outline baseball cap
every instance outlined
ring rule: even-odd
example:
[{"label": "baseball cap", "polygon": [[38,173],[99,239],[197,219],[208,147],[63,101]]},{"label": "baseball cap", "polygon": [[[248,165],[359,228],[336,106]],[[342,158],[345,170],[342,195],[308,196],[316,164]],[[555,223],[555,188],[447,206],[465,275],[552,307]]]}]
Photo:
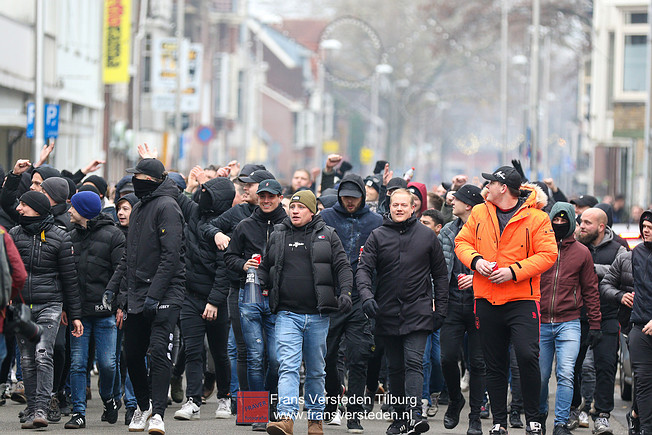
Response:
[{"label": "baseball cap", "polygon": [[570,203],[576,205],[580,207],[593,207],[597,205],[598,204],[598,200],[593,196],[589,195],[582,195],[578,198],[570,201]]},{"label": "baseball cap", "polygon": [[139,174],[144,174],[154,178],[160,179],[164,178],[165,168],[163,163],[156,159],[152,158],[148,158],[146,159],[142,159],[134,168],[130,168],[126,169],[126,173]]},{"label": "baseball cap", "polygon": [[389,192],[398,188],[402,188],[407,189],[408,185],[407,181],[404,179],[400,177],[393,177],[388,183],[386,189]]},{"label": "baseball cap", "polygon": [[475,185],[469,184],[465,184],[461,188],[452,194],[457,199],[468,205],[473,206],[483,203],[484,199],[481,194],[481,189]]},{"label": "baseball cap", "polygon": [[275,180],[275,176],[266,170],[260,169],[256,170],[246,177],[239,177],[239,181],[246,183],[259,183],[265,180]]},{"label": "baseball cap", "polygon": [[506,185],[509,187],[517,190],[520,189],[521,183],[521,177],[517,170],[511,166],[502,166],[492,173],[482,173],[483,178],[490,181],[496,181]]},{"label": "baseball cap", "polygon": [[282,188],[279,182],[272,178],[273,179],[265,179],[260,181],[258,186],[257,193],[268,192],[273,194],[278,195],[282,194]]},{"label": "baseball cap", "polygon": [[239,176],[236,178],[240,181],[242,181],[242,178],[245,178],[252,174],[254,171],[259,170],[266,170],[265,166],[264,165],[256,164],[245,164],[242,168],[239,173]]},{"label": "baseball cap", "polygon": [[338,197],[350,197],[359,198],[363,196],[363,194],[360,188],[356,183],[348,181],[344,181],[340,186],[338,192]]}]

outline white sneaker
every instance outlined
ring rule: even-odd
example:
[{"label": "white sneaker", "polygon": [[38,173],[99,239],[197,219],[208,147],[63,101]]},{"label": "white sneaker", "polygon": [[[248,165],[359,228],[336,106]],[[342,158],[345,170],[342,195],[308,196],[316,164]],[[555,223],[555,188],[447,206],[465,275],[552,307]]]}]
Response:
[{"label": "white sneaker", "polygon": [[181,409],[175,412],[174,417],[177,420],[196,420],[200,419],[200,409],[198,405],[194,403],[193,399],[189,398],[186,403],[182,405]]},{"label": "white sneaker", "polygon": [[149,425],[148,432],[150,434],[156,434],[165,435],[165,429],[164,422],[162,418],[159,414],[154,414],[149,421]]},{"label": "white sneaker", "polygon": [[581,411],[579,415],[579,427],[589,428],[589,418],[588,414],[584,411]]},{"label": "white sneaker", "polygon": [[147,424],[147,422],[150,418],[152,414],[152,406],[150,401],[149,409],[145,411],[141,411],[138,406],[135,411],[130,424],[129,425],[129,432],[140,432],[144,431]]},{"label": "white sneaker", "polygon": [[331,421],[328,422],[327,425],[335,425],[340,426],[342,423],[342,414],[340,410],[338,409],[334,415]]},{"label": "white sneaker", "polygon": [[461,378],[460,385],[461,391],[466,392],[469,390],[470,373],[471,372],[467,369],[464,374],[465,375]]},{"label": "white sneaker", "polygon": [[215,419],[226,419],[231,417],[230,399],[226,398],[218,399],[218,403],[217,408],[215,414]]},{"label": "white sneaker", "polygon": [[429,406],[428,401],[427,399],[422,399],[422,416],[426,417]]}]

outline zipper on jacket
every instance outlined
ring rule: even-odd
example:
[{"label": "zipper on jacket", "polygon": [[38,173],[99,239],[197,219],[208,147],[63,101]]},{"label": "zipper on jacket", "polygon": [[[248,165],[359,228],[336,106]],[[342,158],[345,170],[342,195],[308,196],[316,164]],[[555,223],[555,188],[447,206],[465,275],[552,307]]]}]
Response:
[{"label": "zipper on jacket", "polygon": [[554,304],[555,300],[558,281],[560,265],[560,250],[558,247],[558,254],[556,262],[556,266],[555,277],[553,283],[553,289],[550,309],[551,317],[551,323],[554,323]]},{"label": "zipper on jacket", "polygon": [[35,252],[36,240],[36,235],[33,235],[33,240],[29,263],[30,267],[30,272],[28,273],[29,285],[30,304],[30,308],[31,308],[33,296],[32,293],[32,284],[31,279],[33,271],[33,261]]}]

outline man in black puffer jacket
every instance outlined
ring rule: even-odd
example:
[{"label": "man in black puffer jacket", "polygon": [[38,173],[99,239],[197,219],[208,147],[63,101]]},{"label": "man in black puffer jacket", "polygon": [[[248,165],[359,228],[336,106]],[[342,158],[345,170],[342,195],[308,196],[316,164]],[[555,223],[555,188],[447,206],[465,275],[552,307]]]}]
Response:
[{"label": "man in black puffer jacket", "polygon": [[69,234],[54,225],[50,210],[50,203],[46,196],[40,192],[30,191],[21,195],[17,211],[20,216],[20,225],[13,228],[10,233],[26,267],[28,278],[17,302],[23,302],[30,307],[33,320],[43,327],[43,335],[38,343],[31,342],[25,337],[19,335],[17,339],[21,354],[21,362],[27,400],[26,418],[22,428],[39,428],[48,426],[46,411],[50,401],[53,384],[53,349],[60,321],[67,322],[66,318],[62,318],[63,305],[72,324],[72,335],[79,338],[83,333],[79,289],[72,250],[72,246]]},{"label": "man in black puffer jacket", "polygon": [[123,254],[125,242],[124,234],[115,226],[111,217],[105,214],[101,214],[102,204],[98,195],[94,192],[84,191],[73,195],[69,212],[74,228],[71,234],[79,280],[82,306],[82,322],[87,334],[71,340],[71,358],[70,377],[73,414],[64,427],[73,429],[82,428],[86,426],[86,384],[91,332],[95,339],[98,366],[100,371],[100,395],[103,402],[106,421],[113,425],[117,420],[118,408],[112,394],[113,382],[116,371],[116,347],[117,331],[114,310],[102,303],[103,294],[109,281]]},{"label": "man in black puffer jacket", "polygon": [[178,200],[186,222],[185,232],[187,249],[186,260],[186,293],[180,315],[181,330],[185,345],[185,358],[187,378],[186,396],[188,401],[175,414],[175,420],[191,420],[199,418],[203,388],[202,383],[204,347],[204,336],[206,335],[215,366],[218,404],[216,414],[216,418],[227,418],[231,416],[229,393],[231,378],[230,362],[227,350],[229,331],[229,320],[227,306],[229,283],[223,258],[223,252],[216,249],[213,240],[201,238],[199,228],[208,221],[230,209],[235,195],[234,184],[227,178],[220,177],[209,180],[200,187],[199,205],[182,193],[178,195]]},{"label": "man in black puffer jacket", "polygon": [[[132,179],[136,196],[141,200],[134,206],[129,219],[129,229],[124,255],[107,288],[106,300],[112,300],[126,274],[126,300],[126,307],[119,307],[128,314],[125,323],[125,342],[129,374],[133,384],[138,406],[129,426],[131,431],[144,431],[149,419],[149,432],[164,432],[164,417],[171,374],[171,361],[168,348],[172,346],[172,336],[184,298],[185,278],[183,216],[176,200],[180,190],[173,180],[169,178],[162,163],[154,158],[145,158],[134,168],[126,170],[134,175]],[[145,358],[149,354],[149,372],[151,379],[151,400]]]},{"label": "man in black puffer jacket", "polygon": [[[423,355],[429,334],[440,328],[447,314],[448,292],[447,268],[441,246],[434,232],[419,222],[414,215],[415,203],[412,194],[405,189],[396,189],[390,197],[390,213],[386,215],[382,226],[372,231],[365,245],[356,273],[356,282],[365,314],[371,318],[376,318],[376,333],[385,343],[391,390],[396,399],[394,422],[388,430],[387,434],[412,433],[422,433],[429,429],[428,423],[421,414],[421,401],[423,386]],[[376,295],[371,291],[374,270],[378,273]]]}]

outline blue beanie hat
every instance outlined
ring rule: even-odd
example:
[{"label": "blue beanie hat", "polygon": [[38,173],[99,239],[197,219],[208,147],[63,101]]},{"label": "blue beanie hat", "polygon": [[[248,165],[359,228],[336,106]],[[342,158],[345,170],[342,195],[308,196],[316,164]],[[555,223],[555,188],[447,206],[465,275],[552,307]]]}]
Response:
[{"label": "blue beanie hat", "polygon": [[72,196],[71,203],[77,212],[83,217],[87,219],[92,219],[96,217],[100,214],[102,207],[102,203],[100,197],[96,193],[89,191],[81,191]]}]

